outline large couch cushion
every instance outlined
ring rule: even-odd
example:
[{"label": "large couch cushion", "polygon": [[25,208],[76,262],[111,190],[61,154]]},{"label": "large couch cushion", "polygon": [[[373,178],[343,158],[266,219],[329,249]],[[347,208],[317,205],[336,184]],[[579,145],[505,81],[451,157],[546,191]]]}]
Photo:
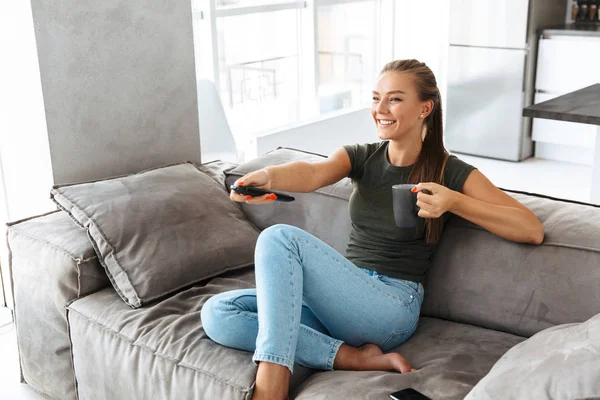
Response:
[{"label": "large couch cushion", "polygon": [[518,336],[458,323],[431,318],[422,318],[416,332],[410,339],[395,350],[404,356],[418,371],[406,375],[393,372],[371,372],[337,371],[318,372],[312,375],[293,391],[291,398],[299,400],[388,399],[390,393],[410,387],[433,399],[462,399],[490,369],[497,360],[509,349],[524,339]]},{"label": "large couch cushion", "polygon": [[509,192],[512,196],[532,210],[539,218],[545,229],[545,239],[541,245],[518,244],[502,239],[463,219],[456,217],[446,226],[429,272],[422,314],[504,331],[527,337],[554,325],[585,321],[600,311],[600,207],[555,200],[534,196]]},{"label": "large couch cushion", "polygon": [[233,269],[244,267],[252,264],[255,243],[259,232],[246,218],[221,185],[190,163],[185,163],[155,169],[132,175],[93,182],[53,187],[52,194],[54,201],[78,223],[87,229],[89,237],[117,292],[127,304],[135,308],[199,281]]},{"label": "large couch cushion", "polygon": [[[131,309],[122,302],[111,287],[72,303],[67,310],[73,350],[74,365],[77,376],[80,400],[128,398],[132,400],[239,399],[250,399],[255,379],[256,367],[251,360],[252,354],[218,345],[207,337],[201,326],[200,309],[211,296],[229,290],[254,287],[254,276],[253,267],[230,272],[211,280],[205,285],[193,286],[166,299],[139,309]],[[296,364],[292,381],[292,388],[313,371]]]},{"label": "large couch cushion", "polygon": [[600,313],[583,323],[566,324],[553,327],[540,332],[509,350],[494,366],[487,376],[482,379],[468,395],[466,400],[489,400],[501,398],[506,400],[531,399],[600,399]]}]

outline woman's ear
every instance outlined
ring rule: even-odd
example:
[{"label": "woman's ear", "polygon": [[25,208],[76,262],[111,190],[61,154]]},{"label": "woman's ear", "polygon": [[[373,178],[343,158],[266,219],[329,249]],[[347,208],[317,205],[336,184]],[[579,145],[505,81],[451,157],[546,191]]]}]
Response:
[{"label": "woman's ear", "polygon": [[430,115],[434,108],[434,103],[431,99],[424,102],[421,109],[421,114],[423,117],[423,119],[425,119]]}]

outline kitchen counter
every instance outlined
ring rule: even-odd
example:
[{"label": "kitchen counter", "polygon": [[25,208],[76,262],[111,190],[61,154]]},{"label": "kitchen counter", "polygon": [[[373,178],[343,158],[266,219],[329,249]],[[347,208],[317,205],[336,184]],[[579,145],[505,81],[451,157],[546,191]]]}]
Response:
[{"label": "kitchen counter", "polygon": [[595,36],[600,37],[600,23],[570,23],[541,29],[537,32],[543,36],[554,36],[558,35],[571,36]]},{"label": "kitchen counter", "polygon": [[596,84],[553,99],[548,101],[526,107],[523,111],[523,116],[528,117],[553,119],[562,121],[583,123],[587,124],[600,125],[600,84]]},{"label": "kitchen counter", "polygon": [[527,117],[551,119],[569,122],[597,125],[595,139],[594,159],[592,169],[591,196],[591,201],[596,204],[600,204],[600,83],[575,91],[549,100],[523,108],[523,116]]}]

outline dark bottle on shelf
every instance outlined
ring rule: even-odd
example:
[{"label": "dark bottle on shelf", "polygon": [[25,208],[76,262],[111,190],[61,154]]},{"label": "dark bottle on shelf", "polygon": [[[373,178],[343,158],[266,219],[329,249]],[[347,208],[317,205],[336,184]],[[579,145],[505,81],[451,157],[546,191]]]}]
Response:
[{"label": "dark bottle on shelf", "polygon": [[577,21],[579,17],[579,1],[573,1],[571,13],[571,17],[573,21]]},{"label": "dark bottle on shelf", "polygon": [[598,8],[597,4],[593,3],[591,4],[589,4],[589,14],[588,12],[589,21],[596,21]]},{"label": "dark bottle on shelf", "polygon": [[588,8],[589,8],[587,0],[581,0],[579,6],[580,11],[579,14],[579,20],[582,21],[586,21],[588,16]]}]

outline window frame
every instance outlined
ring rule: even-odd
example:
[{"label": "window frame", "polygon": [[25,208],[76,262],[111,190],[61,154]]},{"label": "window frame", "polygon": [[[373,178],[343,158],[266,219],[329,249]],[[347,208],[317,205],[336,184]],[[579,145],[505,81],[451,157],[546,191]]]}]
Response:
[{"label": "window frame", "polygon": [[[194,40],[197,77],[211,80],[221,94],[219,51],[217,31],[217,22],[218,18],[297,9],[297,36],[299,83],[298,88],[299,108],[297,121],[290,121],[288,125],[297,124],[320,115],[319,111],[318,90],[319,86],[318,39],[317,25],[318,21],[318,11],[320,7],[356,3],[372,3],[375,8],[375,29],[373,43],[375,50],[375,65],[382,66],[384,62],[392,60],[395,46],[395,33],[393,21],[395,13],[395,0],[292,0],[267,2],[254,5],[241,5],[217,7],[217,0],[192,0],[192,16],[194,27]],[[352,105],[336,111],[337,112],[348,109],[354,109],[361,106]],[[278,126],[270,129],[282,128]]]}]

